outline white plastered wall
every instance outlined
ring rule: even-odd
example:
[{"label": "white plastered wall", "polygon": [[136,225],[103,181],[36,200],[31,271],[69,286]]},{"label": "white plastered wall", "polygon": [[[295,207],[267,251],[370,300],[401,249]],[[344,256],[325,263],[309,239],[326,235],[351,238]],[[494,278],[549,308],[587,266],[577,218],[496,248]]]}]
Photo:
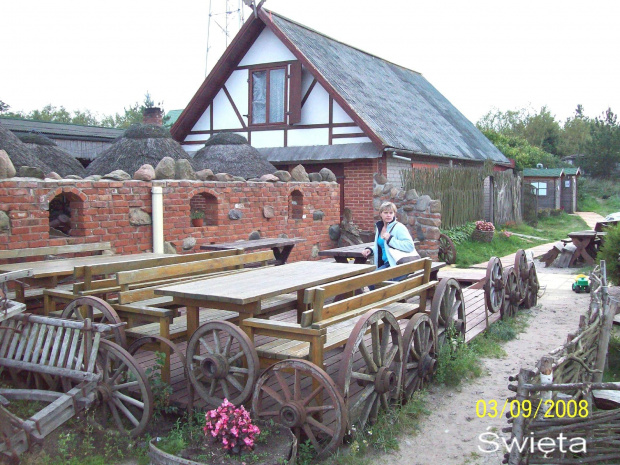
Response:
[{"label": "white plastered wall", "polygon": [[410,170],[412,165],[411,162],[406,161],[393,158],[390,154],[387,157],[387,176],[388,182],[392,183],[395,187],[401,187],[401,182],[400,171],[405,169]]}]

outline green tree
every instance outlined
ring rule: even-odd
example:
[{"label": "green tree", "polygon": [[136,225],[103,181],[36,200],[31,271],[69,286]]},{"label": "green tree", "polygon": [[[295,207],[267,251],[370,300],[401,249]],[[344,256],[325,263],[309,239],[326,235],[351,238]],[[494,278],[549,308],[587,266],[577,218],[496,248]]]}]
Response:
[{"label": "green tree", "polygon": [[525,124],[523,136],[531,145],[542,148],[546,152],[554,154],[558,154],[558,145],[560,137],[560,126],[546,106],[543,106],[538,114],[528,115]]},{"label": "green tree", "polygon": [[575,116],[566,120],[563,126],[558,146],[559,154],[563,156],[579,154],[585,154],[592,140],[591,131],[591,121],[583,114],[583,105],[578,105],[575,112]]},{"label": "green tree", "polygon": [[524,168],[534,168],[538,163],[542,163],[545,168],[552,168],[560,166],[561,162],[556,156],[530,144],[527,140],[519,136],[507,135],[491,130],[483,130],[484,135],[506,156],[515,160],[516,168],[520,170]]},{"label": "green tree", "polygon": [[614,169],[620,161],[620,126],[618,125],[617,116],[609,107],[601,116],[596,118],[590,126],[591,132],[591,140],[587,146],[585,160],[587,167],[587,172],[593,176],[604,177],[608,177],[614,175]]},{"label": "green tree", "polygon": [[0,100],[0,113],[7,112],[10,107],[10,105],[6,104],[4,101]]}]

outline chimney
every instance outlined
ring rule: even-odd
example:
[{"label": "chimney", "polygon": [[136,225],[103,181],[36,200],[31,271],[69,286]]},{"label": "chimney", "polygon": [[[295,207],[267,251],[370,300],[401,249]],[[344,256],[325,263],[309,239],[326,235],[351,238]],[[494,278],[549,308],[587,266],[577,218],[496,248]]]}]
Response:
[{"label": "chimney", "polygon": [[163,113],[160,107],[152,107],[148,108],[145,108],[143,112],[143,124],[149,124],[158,126],[162,126],[163,122]]}]

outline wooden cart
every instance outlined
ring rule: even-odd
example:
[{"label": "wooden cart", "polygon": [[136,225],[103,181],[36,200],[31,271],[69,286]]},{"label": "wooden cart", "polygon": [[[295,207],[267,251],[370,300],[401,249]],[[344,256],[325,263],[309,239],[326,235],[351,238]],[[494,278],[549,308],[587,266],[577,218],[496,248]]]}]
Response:
[{"label": "wooden cart", "polygon": [[[82,321],[57,319],[22,313],[18,315],[17,303],[8,301],[7,312],[0,313],[0,372],[8,373],[10,381],[18,385],[34,386],[38,389],[0,389],[0,455],[17,463],[19,454],[27,450],[33,442],[40,442],[50,433],[80,412],[95,405],[106,406],[95,415],[96,420],[105,421],[109,419],[121,431],[132,436],[142,434],[149,422],[153,412],[153,398],[145,373],[132,356],[125,349],[105,338],[117,329],[114,325],[93,323],[88,318]],[[46,403],[46,407],[27,419],[20,418],[9,411],[10,401],[36,401]]]}]

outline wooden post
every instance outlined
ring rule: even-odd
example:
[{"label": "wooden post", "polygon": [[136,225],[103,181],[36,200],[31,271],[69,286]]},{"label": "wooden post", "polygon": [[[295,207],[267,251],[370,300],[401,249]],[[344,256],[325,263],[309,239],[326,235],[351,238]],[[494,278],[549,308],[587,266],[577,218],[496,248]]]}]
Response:
[{"label": "wooden post", "polygon": [[[529,391],[523,386],[530,381],[531,372],[525,369],[521,369],[518,376],[518,384],[516,394],[516,399],[519,405],[523,405],[523,401],[529,397]],[[513,436],[517,444],[522,444],[524,433],[524,425],[525,419],[523,415],[520,415],[514,418],[512,430]],[[514,447],[511,451],[509,456],[508,465],[521,465],[521,454],[518,447]]]},{"label": "wooden post", "polygon": [[[553,357],[546,355],[540,359],[538,366],[540,372],[540,376],[541,384],[553,384]],[[552,399],[552,391],[545,391],[541,393],[541,402],[543,402],[542,409],[543,415],[550,408],[550,404],[544,402]]]}]

